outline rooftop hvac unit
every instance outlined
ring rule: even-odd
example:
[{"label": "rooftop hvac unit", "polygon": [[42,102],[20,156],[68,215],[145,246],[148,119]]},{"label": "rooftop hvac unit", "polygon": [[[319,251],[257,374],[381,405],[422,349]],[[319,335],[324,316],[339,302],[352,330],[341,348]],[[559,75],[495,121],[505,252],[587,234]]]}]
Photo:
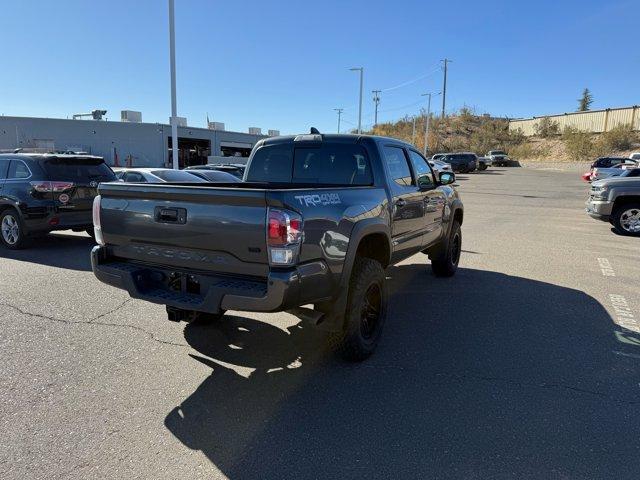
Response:
[{"label": "rooftop hvac unit", "polygon": [[262,135],[261,128],[257,127],[249,127],[248,129],[248,133],[254,135]]},{"label": "rooftop hvac unit", "polygon": [[224,131],[225,129],[225,124],[222,122],[209,122],[208,124],[208,128],[211,130]]},{"label": "rooftop hvac unit", "polygon": [[275,130],[272,129],[268,130],[268,136],[273,137],[280,136],[280,132],[279,130]]},{"label": "rooftop hvac unit", "polygon": [[[174,117],[176,118],[177,126],[182,127],[187,127],[187,121],[186,117]],[[169,125],[171,125],[171,116],[169,119]]]},{"label": "rooftop hvac unit", "polygon": [[142,121],[142,113],[138,111],[125,110],[121,110],[121,121],[124,122],[141,123]]}]

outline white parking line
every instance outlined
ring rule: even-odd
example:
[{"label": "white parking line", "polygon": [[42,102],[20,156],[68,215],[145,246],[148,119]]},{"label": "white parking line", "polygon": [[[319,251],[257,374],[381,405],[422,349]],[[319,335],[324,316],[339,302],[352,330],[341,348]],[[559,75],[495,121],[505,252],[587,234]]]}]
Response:
[{"label": "white parking line", "polygon": [[603,275],[606,276],[615,277],[616,275],[610,262],[607,258],[597,258],[598,263],[601,269]]},{"label": "white parking line", "polygon": [[617,294],[609,294],[610,301],[615,313],[615,323],[620,326],[637,333],[640,333],[640,327],[625,297]]}]

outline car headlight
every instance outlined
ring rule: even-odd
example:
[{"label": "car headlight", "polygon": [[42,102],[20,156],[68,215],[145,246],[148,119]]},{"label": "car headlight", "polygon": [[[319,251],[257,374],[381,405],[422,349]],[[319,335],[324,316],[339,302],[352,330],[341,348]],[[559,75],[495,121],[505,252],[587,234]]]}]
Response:
[{"label": "car headlight", "polygon": [[604,186],[596,186],[591,189],[592,195],[596,198],[600,198],[602,199],[607,198],[608,194],[608,188]]}]

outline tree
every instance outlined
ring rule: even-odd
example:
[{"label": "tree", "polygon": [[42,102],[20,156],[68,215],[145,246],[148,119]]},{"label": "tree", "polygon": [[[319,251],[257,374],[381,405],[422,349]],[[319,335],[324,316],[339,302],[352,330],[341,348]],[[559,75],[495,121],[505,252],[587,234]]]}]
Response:
[{"label": "tree", "polygon": [[578,111],[587,111],[591,108],[590,107],[593,102],[593,97],[591,93],[588,88],[583,89],[582,97],[578,100],[579,102],[579,106]]}]

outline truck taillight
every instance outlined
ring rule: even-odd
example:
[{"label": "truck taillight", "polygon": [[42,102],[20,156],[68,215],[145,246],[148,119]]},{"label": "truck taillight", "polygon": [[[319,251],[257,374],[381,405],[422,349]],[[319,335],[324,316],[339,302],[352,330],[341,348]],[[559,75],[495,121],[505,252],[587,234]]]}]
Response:
[{"label": "truck taillight", "polygon": [[94,233],[95,239],[97,244],[101,245],[105,244],[102,233],[101,228],[101,196],[97,195],[94,199],[93,203],[92,212],[94,229]]},{"label": "truck taillight", "polygon": [[30,183],[35,191],[42,193],[54,192],[55,193],[63,192],[72,188],[76,185],[72,182],[52,181],[35,181]]},{"label": "truck taillight", "polygon": [[302,217],[297,213],[281,209],[269,208],[267,215],[267,241],[270,263],[274,265],[291,265],[296,262],[302,237]]}]

